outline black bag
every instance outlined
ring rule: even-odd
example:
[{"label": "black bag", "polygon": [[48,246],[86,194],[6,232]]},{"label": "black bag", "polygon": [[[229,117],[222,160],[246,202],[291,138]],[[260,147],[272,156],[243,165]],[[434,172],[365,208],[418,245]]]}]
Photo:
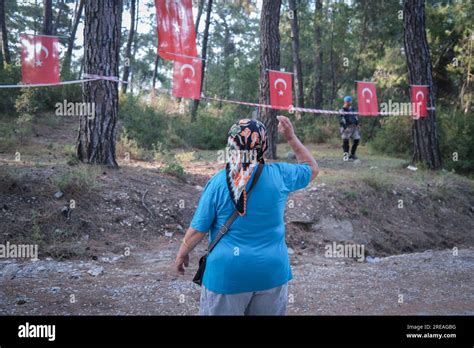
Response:
[{"label": "black bag", "polygon": [[[220,229],[217,235],[211,243],[208,248],[206,254],[201,257],[199,261],[199,266],[197,271],[193,279],[193,282],[201,286],[206,266],[207,258],[209,254],[220,240],[228,231],[230,227],[235,220],[239,215],[236,209],[226,222]],[[259,163],[258,167],[253,180],[249,189],[247,193],[247,199],[248,199],[250,192],[257,182],[263,169],[263,164]]]}]

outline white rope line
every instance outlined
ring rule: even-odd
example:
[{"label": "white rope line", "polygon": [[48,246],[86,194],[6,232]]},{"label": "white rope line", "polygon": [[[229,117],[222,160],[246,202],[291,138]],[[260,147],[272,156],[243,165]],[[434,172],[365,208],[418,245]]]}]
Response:
[{"label": "white rope line", "polygon": [[83,76],[85,78],[78,80],[62,81],[58,83],[31,84],[21,84],[21,83],[13,85],[0,85],[0,89],[3,88],[29,88],[40,87],[57,86],[64,85],[79,84],[99,80],[105,80],[114,82],[129,83],[121,80],[116,76],[106,76],[91,74],[84,73]]}]

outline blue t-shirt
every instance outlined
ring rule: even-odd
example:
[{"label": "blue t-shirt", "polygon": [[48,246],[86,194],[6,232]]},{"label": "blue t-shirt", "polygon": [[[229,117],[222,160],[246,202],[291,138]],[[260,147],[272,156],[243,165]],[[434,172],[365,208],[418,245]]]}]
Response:
[{"label": "blue t-shirt", "polygon": [[[261,291],[280,286],[292,279],[288,253],[285,238],[284,212],[287,199],[289,193],[306,187],[310,180],[312,172],[311,167],[306,164],[273,163],[265,164],[258,182],[252,190],[247,201],[246,215],[237,217],[227,233],[219,242],[209,255],[203,280],[203,285],[208,289],[216,293],[225,294],[233,294],[245,292]],[[231,201],[226,182],[226,172],[222,170],[212,177],[205,187],[190,226],[199,231],[205,233],[210,231],[209,242],[214,239],[220,228],[227,220],[236,208]],[[248,190],[256,170],[256,166],[247,185]]]}]

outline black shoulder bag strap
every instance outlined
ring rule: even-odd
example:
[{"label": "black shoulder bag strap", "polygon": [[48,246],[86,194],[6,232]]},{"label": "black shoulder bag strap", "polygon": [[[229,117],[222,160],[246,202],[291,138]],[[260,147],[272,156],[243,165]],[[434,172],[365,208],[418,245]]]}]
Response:
[{"label": "black shoulder bag strap", "polygon": [[[217,235],[214,239],[209,246],[207,251],[205,255],[200,258],[199,263],[199,267],[196,274],[193,279],[193,282],[201,286],[206,264],[206,260],[211,251],[213,250],[216,245],[227,232],[232,224],[236,219],[239,215],[239,214],[236,208],[235,210],[225,223],[220,229]],[[252,189],[257,182],[263,169],[264,164],[259,163],[253,179],[250,187],[247,193],[247,200],[249,196]]]}]

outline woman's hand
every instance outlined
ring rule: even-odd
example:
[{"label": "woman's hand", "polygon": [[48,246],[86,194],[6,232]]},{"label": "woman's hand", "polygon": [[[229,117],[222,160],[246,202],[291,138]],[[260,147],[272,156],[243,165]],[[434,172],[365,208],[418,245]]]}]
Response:
[{"label": "woman's hand", "polygon": [[188,267],[189,265],[189,256],[188,254],[183,256],[181,256],[178,254],[175,261],[175,271],[179,274],[184,275],[185,271],[184,267]]},{"label": "woman's hand", "polygon": [[292,140],[295,136],[294,130],[293,126],[291,122],[287,117],[280,115],[278,115],[277,118],[279,122],[278,125],[278,130],[285,138],[288,141]]}]

